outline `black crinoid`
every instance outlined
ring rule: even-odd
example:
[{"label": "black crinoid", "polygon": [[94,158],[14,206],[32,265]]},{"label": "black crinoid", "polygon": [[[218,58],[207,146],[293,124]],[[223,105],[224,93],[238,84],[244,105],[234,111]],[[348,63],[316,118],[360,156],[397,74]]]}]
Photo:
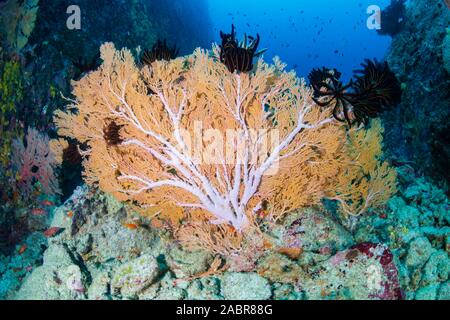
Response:
[{"label": "black crinoid", "polygon": [[123,139],[121,138],[120,131],[123,126],[124,125],[118,125],[115,121],[111,121],[110,123],[106,125],[103,129],[104,138],[108,146],[116,146],[122,143]]},{"label": "black crinoid", "polygon": [[69,142],[67,147],[63,150],[63,163],[66,163],[70,165],[75,166],[82,163],[82,156],[79,151],[78,146],[77,144],[71,141],[72,142]]},{"label": "black crinoid", "polygon": [[76,59],[72,61],[72,63],[77,69],[76,73],[74,77],[76,79],[80,78],[81,76],[90,72],[96,69],[97,69],[100,64],[100,52],[99,52],[91,58],[89,59],[85,57],[80,56]]},{"label": "black crinoid", "polygon": [[322,68],[313,70],[308,77],[314,92],[313,99],[319,106],[325,107],[332,106],[334,118],[342,122],[347,122],[349,126],[363,123],[367,125],[370,118],[375,118],[382,112],[400,103],[401,97],[401,89],[400,84],[395,75],[390,69],[386,62],[382,63],[377,61],[366,60],[362,65],[363,69],[354,71],[354,76],[348,84],[344,85],[340,79],[341,73],[335,69]]},{"label": "black crinoid", "polygon": [[240,44],[236,38],[236,34],[234,25],[232,25],[232,29],[230,34],[226,34],[221,31],[220,34],[222,41],[220,48],[220,61],[227,67],[230,72],[238,71],[239,72],[250,72],[253,68],[253,59],[267,50],[257,51],[260,40],[259,34],[255,37],[244,35],[244,39]]},{"label": "black crinoid", "polygon": [[161,41],[162,40],[157,40],[156,44],[154,44],[151,50],[144,50],[140,59],[142,65],[149,65],[158,60],[164,60],[168,61],[177,57],[179,53],[179,49],[175,44],[171,49],[167,44],[167,40]]}]

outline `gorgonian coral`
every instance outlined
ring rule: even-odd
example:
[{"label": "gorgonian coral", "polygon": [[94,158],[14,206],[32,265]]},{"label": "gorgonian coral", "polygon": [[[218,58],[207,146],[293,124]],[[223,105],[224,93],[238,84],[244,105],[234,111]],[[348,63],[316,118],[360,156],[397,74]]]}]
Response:
[{"label": "gorgonian coral", "polygon": [[17,183],[17,187],[21,195],[25,198],[29,198],[32,194],[36,187],[41,189],[42,192],[47,195],[54,195],[60,193],[57,176],[55,171],[60,162],[57,157],[51,149],[50,144],[50,139],[45,134],[41,134],[35,128],[29,128],[26,137],[25,142],[21,139],[15,139],[13,142],[12,161],[13,167],[16,171]]},{"label": "gorgonian coral", "polygon": [[345,216],[358,216],[364,213],[370,208],[375,208],[381,206],[388,201],[392,194],[396,193],[396,179],[397,175],[395,170],[389,166],[388,162],[381,160],[382,150],[382,136],[383,130],[380,119],[372,121],[370,130],[359,130],[351,129],[347,134],[347,138],[346,151],[349,158],[354,160],[348,163],[346,167],[337,178],[336,186],[328,193],[328,197],[338,201],[340,205],[339,210]]},{"label": "gorgonian coral", "polygon": [[323,69],[314,69],[308,76],[310,82],[314,90],[314,101],[320,106],[325,107],[332,106],[334,118],[342,122],[347,122],[350,127],[354,123],[359,124],[363,123],[368,124],[369,119],[377,117],[383,111],[400,103],[401,95],[401,89],[400,84],[395,75],[390,69],[386,62],[382,63],[375,61],[367,60],[362,65],[363,69],[355,71],[355,76],[348,84],[344,85],[340,79],[341,73],[335,69],[321,68]]},{"label": "gorgonian coral", "polygon": [[[355,178],[345,174],[349,163],[355,163],[356,153],[360,160],[362,152],[348,153],[346,129],[331,116],[327,108],[318,108],[313,100],[313,92],[295,73],[285,71],[285,66],[276,58],[273,65],[259,59],[252,73],[230,73],[220,59],[221,50],[216,45],[211,52],[199,49],[189,56],[168,61],[157,61],[143,68],[137,66],[129,49],[117,50],[109,43],[101,47],[103,65],[74,84],[75,99],[67,112],[57,111],[55,117],[59,135],[78,140],[85,147],[84,174],[87,182],[115,195],[119,200],[128,201],[145,215],[162,219],[184,216],[188,219],[183,240],[189,242],[186,236],[214,233],[222,233],[215,236],[222,244],[240,242],[238,235],[234,240],[227,238],[227,234],[239,233],[256,224],[259,217],[276,219],[297,208],[319,204],[323,197],[332,197],[330,190],[351,186]],[[363,153],[377,164],[378,147]],[[365,136],[356,135],[356,149],[369,146],[375,142],[359,143]],[[366,191],[376,199],[379,192]],[[364,184],[359,188],[372,188],[371,184]],[[211,230],[202,232],[208,225]],[[363,212],[356,207],[355,213]]]}]

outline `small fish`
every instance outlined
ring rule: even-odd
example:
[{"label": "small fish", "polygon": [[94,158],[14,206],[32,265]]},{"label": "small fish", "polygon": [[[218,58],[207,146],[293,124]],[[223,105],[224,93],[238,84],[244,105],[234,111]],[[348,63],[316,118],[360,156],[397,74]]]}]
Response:
[{"label": "small fish", "polygon": [[45,231],[44,234],[47,238],[53,237],[54,236],[60,232],[60,231],[64,229],[63,228],[57,227],[51,227]]},{"label": "small fish", "polygon": [[55,203],[51,201],[46,199],[47,200],[42,201],[42,205],[45,206],[51,207],[55,206]]},{"label": "small fish", "polygon": [[54,282],[58,285],[61,285],[62,283],[62,281],[56,273],[54,273],[53,278]]},{"label": "small fish", "polygon": [[319,253],[324,255],[328,255],[331,254],[332,250],[333,249],[329,246],[325,246],[320,248],[319,249]]},{"label": "small fish", "polygon": [[21,271],[23,269],[21,268],[14,268],[12,269],[14,273],[15,272],[16,273]]},{"label": "small fish", "polygon": [[31,266],[27,266],[25,270],[28,272],[32,271],[33,269],[33,267]]},{"label": "small fish", "polygon": [[28,244],[24,244],[19,248],[18,252],[20,256],[21,255],[26,251],[28,246],[26,245]]},{"label": "small fish", "polygon": [[73,211],[68,211],[66,215],[68,216],[66,217],[72,218],[73,216]]},{"label": "small fish", "polygon": [[43,216],[47,215],[47,211],[41,208],[35,208],[33,209],[32,209],[31,213],[33,214],[31,215],[38,216]]},{"label": "small fish", "polygon": [[269,211],[267,210],[261,209],[256,212],[256,213],[259,218],[262,219],[266,218],[269,214]]},{"label": "small fish", "polygon": [[133,230],[137,229],[138,227],[138,225],[134,223],[124,223],[123,226],[128,229]]},{"label": "small fish", "polygon": [[116,259],[112,257],[110,258],[109,258],[101,263],[105,264],[110,263],[116,260]]},{"label": "small fish", "polygon": [[18,200],[20,197],[20,196],[19,192],[15,191],[13,193],[12,199],[14,202]]}]

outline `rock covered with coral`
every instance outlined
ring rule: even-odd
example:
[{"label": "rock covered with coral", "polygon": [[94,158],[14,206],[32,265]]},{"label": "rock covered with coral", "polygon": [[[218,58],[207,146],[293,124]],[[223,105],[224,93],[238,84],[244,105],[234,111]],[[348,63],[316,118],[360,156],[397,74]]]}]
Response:
[{"label": "rock covered with coral", "polygon": [[447,29],[447,35],[446,35],[442,44],[442,52],[444,64],[444,67],[449,74],[450,74],[450,27],[448,28]]},{"label": "rock covered with coral", "polygon": [[450,74],[448,70],[448,28],[450,24],[450,12],[442,0],[432,0],[426,1],[414,0],[406,3],[406,10],[402,30],[394,36],[387,58],[389,65],[397,75],[402,85],[403,99],[399,107],[388,113],[383,117],[386,131],[386,141],[388,149],[399,162],[411,161],[417,167],[422,169],[423,174],[431,176],[437,181],[446,182],[450,181],[449,173],[447,169],[449,156],[448,143],[449,130],[448,123],[450,98],[448,89],[450,85]]},{"label": "rock covered with coral", "polygon": [[[266,250],[255,262],[253,270],[238,272],[225,269],[211,269],[215,258],[203,250],[190,252],[174,243],[169,232],[153,228],[149,222],[109,196],[84,187],[77,190],[73,197],[55,211],[52,225],[62,231],[49,238],[35,232],[27,241],[29,249],[10,258],[3,257],[4,267],[0,271],[2,288],[9,287],[8,293],[3,292],[3,297],[22,299],[215,299],[449,299],[450,262],[449,255],[449,200],[442,191],[423,178],[416,179],[409,167],[402,167],[400,178],[408,182],[399,195],[391,200],[385,209],[378,209],[361,218],[354,230],[347,230],[332,213],[320,207],[287,215],[283,226],[273,229],[272,235],[282,243],[289,243],[291,248],[276,246]],[[19,272],[20,278],[16,276],[18,267],[31,265]],[[45,251],[43,261],[39,258],[43,249]]]},{"label": "rock covered with coral", "polygon": [[380,241],[387,244],[391,248],[398,260],[400,280],[407,299],[449,299],[448,292],[448,282],[450,278],[449,240],[450,234],[450,203],[445,193],[426,179],[418,176],[407,166],[400,169],[400,179],[406,184],[400,195],[390,200],[386,211],[370,216],[362,218],[359,228],[356,232],[355,237],[358,241]]},{"label": "rock covered with coral", "polygon": [[385,246],[381,244],[369,243],[361,243],[349,249],[341,251],[336,254],[322,264],[316,269],[314,277],[306,280],[302,285],[304,289],[306,298],[315,300],[320,299],[341,299],[364,300],[369,299],[398,300],[403,298],[399,282],[397,267],[393,261],[393,256],[390,250]]},{"label": "rock covered with coral", "polygon": [[35,22],[37,18],[37,13],[39,9],[39,0],[25,0],[21,1],[17,0],[9,0],[0,4],[1,13],[0,18],[1,24],[4,29],[5,37],[8,44],[11,47],[17,52],[24,48],[28,42],[35,26]]}]

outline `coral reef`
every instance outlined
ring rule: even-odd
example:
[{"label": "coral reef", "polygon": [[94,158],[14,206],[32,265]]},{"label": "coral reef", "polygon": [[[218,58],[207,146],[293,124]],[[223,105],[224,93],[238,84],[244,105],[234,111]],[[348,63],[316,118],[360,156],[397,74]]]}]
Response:
[{"label": "coral reef", "polygon": [[[10,161],[11,145],[13,139],[21,136],[22,130],[17,120],[18,112],[18,104],[22,102],[24,96],[23,87],[23,82],[20,63],[14,60],[8,61],[0,60],[0,133],[2,137],[0,144],[0,162],[3,168],[7,167]],[[0,175],[7,173],[0,169]]]},{"label": "coral reef", "polygon": [[340,210],[346,217],[353,216],[359,216],[364,213],[370,208],[376,208],[384,205],[397,190],[396,185],[397,173],[388,163],[382,159],[382,139],[383,129],[380,121],[372,121],[370,130],[357,130],[348,132],[348,138],[351,142],[348,146],[347,151],[351,158],[355,159],[352,163],[348,164],[345,170],[338,180],[333,192],[329,195],[329,199],[337,200],[340,204]]},{"label": "coral reef", "polygon": [[19,52],[26,46],[33,31],[39,8],[39,0],[9,0],[5,3],[1,4],[0,21],[0,32],[5,32],[6,45],[15,52]]},{"label": "coral reef", "polygon": [[445,70],[450,74],[450,26],[447,30],[447,35],[446,35],[442,44],[442,53],[443,57],[444,65]]},{"label": "coral reef", "polygon": [[[264,278],[255,273],[225,273],[221,279],[221,293],[226,300],[267,300],[272,296],[270,285],[267,279]],[[245,283],[245,287],[241,285]]]},{"label": "coral reef", "polygon": [[[301,210],[288,216],[271,233],[281,245],[289,243],[302,249],[296,254],[273,247],[256,261],[254,272],[225,272],[207,274],[213,263],[212,255],[204,251],[189,252],[177,246],[166,229],[153,229],[151,222],[115,200],[112,196],[91,190],[87,187],[78,188],[72,197],[55,211],[51,226],[62,229],[62,233],[46,239],[42,233],[34,233],[25,241],[29,249],[20,254],[22,244],[17,245],[16,254],[8,258],[1,257],[4,267],[0,271],[0,287],[9,289],[1,292],[2,297],[21,299],[228,299],[236,298],[279,299],[449,299],[450,262],[449,257],[449,202],[442,190],[415,174],[409,167],[401,167],[400,178],[402,182],[400,195],[389,202],[389,207],[361,217],[354,232],[349,232],[327,211],[320,207]],[[132,220],[137,228],[128,228]],[[43,261],[38,257],[45,250]]]},{"label": "coral reef", "polygon": [[0,172],[1,182],[0,189],[3,202],[0,206],[0,252],[11,253],[15,246],[34,231],[43,229],[48,225],[49,213],[58,201],[60,191],[58,185],[57,168],[62,160],[57,148],[52,149],[48,136],[32,128],[28,128],[26,138],[16,137],[11,143],[11,151],[8,155],[8,162],[6,166],[0,166]]},{"label": "coral reef", "polygon": [[[194,31],[207,24],[204,2],[131,1],[78,1],[84,12],[82,31],[70,32],[53,17],[68,6],[67,0],[54,0],[53,6],[44,6],[37,0],[6,0],[0,2],[0,120],[0,200],[0,239],[0,299],[118,300],[129,299],[221,300],[225,299],[288,300],[335,299],[412,300],[450,299],[450,203],[444,187],[433,184],[426,175],[448,181],[448,156],[449,14],[441,0],[411,0],[406,9],[402,0],[394,0],[383,13],[381,34],[392,35],[393,43],[387,63],[367,61],[348,84],[342,83],[337,69],[313,70],[310,76],[311,88],[276,57],[271,64],[258,57],[259,36],[237,41],[234,25],[230,34],[221,33],[222,43],[209,50],[198,49],[186,56],[195,45],[206,44],[209,36]],[[387,141],[394,158],[385,158],[383,141]],[[181,47],[169,48],[165,38]],[[118,49],[111,43],[105,41],[137,50]],[[383,110],[383,121],[375,119]],[[68,107],[52,112],[68,102]]]},{"label": "coral reef", "polygon": [[362,300],[366,299],[397,300],[402,299],[402,294],[399,283],[396,266],[393,262],[393,256],[389,249],[382,245],[371,243],[361,243],[349,249],[339,252],[328,260],[321,264],[314,278],[308,280],[303,285],[305,289],[305,298],[314,300],[321,299],[351,299]]},{"label": "coral reef", "polygon": [[372,241],[386,243],[392,250],[394,254],[398,259],[400,282],[407,299],[449,299],[448,293],[445,289],[448,285],[450,270],[449,247],[450,225],[450,203],[444,192],[432,184],[423,177],[419,177],[409,166],[404,166],[400,171],[399,179],[404,186],[401,190],[400,195],[391,199],[388,204],[388,211],[373,215],[362,217],[355,235],[356,241]]},{"label": "coral reef", "polygon": [[447,29],[450,24],[450,12],[440,0],[433,0],[427,1],[411,0],[406,9],[404,26],[401,32],[394,36],[390,51],[386,57],[390,67],[394,71],[402,85],[403,97],[401,104],[396,108],[383,114],[386,148],[391,157],[400,163],[408,163],[421,170],[422,174],[431,176],[439,183],[443,184],[449,181],[448,166],[448,147],[447,139],[450,98],[449,92],[450,80],[450,75],[445,69],[444,64],[443,51],[435,48],[441,48],[444,40],[447,35]]}]

